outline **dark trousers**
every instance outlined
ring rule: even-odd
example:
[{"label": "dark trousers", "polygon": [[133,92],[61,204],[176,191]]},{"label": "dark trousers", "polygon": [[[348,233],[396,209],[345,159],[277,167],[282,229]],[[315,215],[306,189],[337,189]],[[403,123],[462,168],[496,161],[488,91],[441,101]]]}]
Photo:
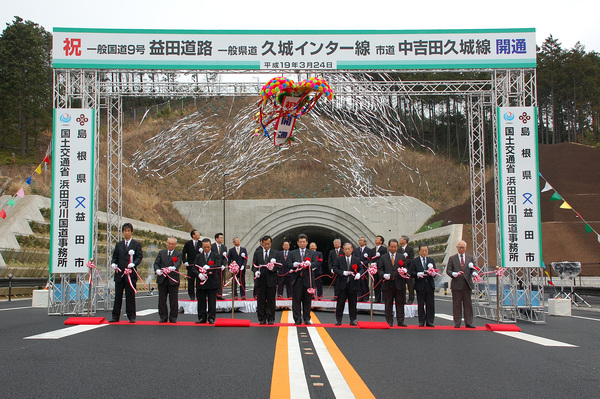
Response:
[{"label": "dark trousers", "polygon": [[434,324],[434,316],[435,312],[434,305],[434,291],[432,287],[428,284],[426,284],[423,290],[417,290],[418,315],[419,325],[430,324]]},{"label": "dark trousers", "polygon": [[308,287],[304,286],[301,278],[298,278],[293,286],[292,307],[293,316],[295,323],[301,323],[303,319],[305,322],[310,321],[311,317],[310,315],[312,299],[312,295],[307,292]]},{"label": "dark trousers", "polygon": [[190,300],[195,300],[196,283],[197,279],[192,277],[194,267],[187,267],[187,274],[191,277],[187,279],[187,289]]},{"label": "dark trousers", "polygon": [[240,282],[239,289],[240,298],[241,297],[246,297],[246,288],[245,290],[246,284],[246,269],[243,270],[238,273],[238,278]]},{"label": "dark trousers", "polygon": [[[198,319],[202,321],[206,321],[208,314],[208,319],[214,321],[216,317],[216,301],[217,289],[198,289],[196,293],[198,305]],[[208,313],[207,310],[207,298],[208,300]]]},{"label": "dark trousers", "polygon": [[[113,319],[119,320],[121,312],[122,305],[123,291],[125,291],[126,307],[126,312],[128,319],[136,319],[136,310],[135,293],[129,282],[127,278],[122,278],[120,282],[115,282],[115,296],[114,305],[113,309],[112,314]],[[136,285],[136,281],[132,280],[132,284]]]},{"label": "dark trousers", "polygon": [[315,275],[315,286],[317,297],[319,298],[323,296],[323,292],[322,281],[319,277],[322,275]]},{"label": "dark trousers", "polygon": [[465,325],[473,325],[473,313],[471,295],[472,291],[466,283],[462,290],[452,290],[452,294],[453,316],[455,326],[460,326],[463,313],[464,309],[464,317]]},{"label": "dark trousers", "polygon": [[383,291],[383,296],[385,307],[385,315],[386,321],[389,325],[393,325],[393,312],[394,300],[396,307],[396,318],[398,324],[404,323],[405,313],[404,304],[405,306],[405,294],[406,289],[397,289],[394,284],[390,284],[390,286],[386,287]]},{"label": "dark trousers", "polygon": [[343,318],[343,312],[345,305],[346,300],[348,300],[349,317],[351,322],[356,320],[357,316],[357,299],[358,295],[357,291],[351,290],[348,286],[343,290],[336,291],[337,298],[335,315],[336,317],[336,321],[341,322]]},{"label": "dark trousers", "polygon": [[286,298],[291,298],[292,296],[292,291],[291,276],[287,275],[285,276],[278,276],[277,296],[283,296],[283,292],[285,286],[286,289]]},{"label": "dark trousers", "polygon": [[257,317],[260,322],[265,321],[275,321],[275,303],[276,287],[267,287],[266,284],[262,284],[257,291]]},{"label": "dark trousers", "polygon": [[378,275],[380,274],[376,274],[372,277],[374,277],[374,281],[373,283],[375,288],[374,289],[374,301],[379,303],[383,302],[382,295],[382,284],[384,284],[379,282],[383,279]]},{"label": "dark trousers", "polygon": [[[176,321],[178,314],[178,294],[179,284],[171,284],[170,285],[166,278],[162,283],[158,285],[158,290],[159,294],[158,299],[158,309],[160,321],[167,321],[167,319],[172,322]],[[169,306],[170,312],[168,311],[167,306],[167,295],[169,299]]]},{"label": "dark trousers", "polygon": [[414,282],[415,282],[414,278],[411,277],[411,278],[407,280],[408,295],[408,299],[409,303],[415,302],[414,301],[415,297]]}]

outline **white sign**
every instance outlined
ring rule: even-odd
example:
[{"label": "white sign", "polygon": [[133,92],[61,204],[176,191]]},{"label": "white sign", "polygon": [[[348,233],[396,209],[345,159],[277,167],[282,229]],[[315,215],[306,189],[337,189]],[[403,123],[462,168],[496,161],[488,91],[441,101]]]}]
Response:
[{"label": "white sign", "polygon": [[500,203],[502,267],[542,267],[542,252],[540,198],[538,162],[537,117],[537,107],[499,107],[497,112],[498,124],[499,183]]},{"label": "white sign", "polygon": [[[293,130],[297,119],[290,111],[279,118],[276,123],[274,138],[274,145],[279,146],[284,144],[289,143],[293,134]],[[286,96],[283,101],[282,108],[291,111],[296,109],[300,101],[301,97],[294,97]]]},{"label": "white sign", "polygon": [[386,31],[373,30],[357,31],[240,31],[90,29],[68,28],[53,28],[53,68],[127,69],[198,69],[273,70],[322,69],[326,70],[345,69],[453,69],[476,68],[534,68],[536,64],[536,52],[535,29],[501,29]]},{"label": "white sign", "polygon": [[95,123],[95,113],[93,109],[54,109],[54,119],[52,169],[52,196],[50,260],[50,273],[88,273],[87,262],[92,258],[93,211],[94,163]]}]

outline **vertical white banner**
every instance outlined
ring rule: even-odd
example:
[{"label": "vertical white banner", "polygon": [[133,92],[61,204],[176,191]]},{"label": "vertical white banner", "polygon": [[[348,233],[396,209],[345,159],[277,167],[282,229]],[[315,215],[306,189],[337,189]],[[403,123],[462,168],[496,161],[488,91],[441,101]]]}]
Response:
[{"label": "vertical white banner", "polygon": [[93,224],[94,148],[95,139],[94,135],[95,113],[93,109],[75,109],[54,109],[53,149],[52,162],[52,201],[50,255],[50,273],[88,273],[87,263],[92,257]]},{"label": "vertical white banner", "polygon": [[540,267],[542,263],[542,251],[538,151],[537,128],[537,109],[533,107],[499,107],[497,112],[498,124],[498,144],[501,239],[502,267]]}]

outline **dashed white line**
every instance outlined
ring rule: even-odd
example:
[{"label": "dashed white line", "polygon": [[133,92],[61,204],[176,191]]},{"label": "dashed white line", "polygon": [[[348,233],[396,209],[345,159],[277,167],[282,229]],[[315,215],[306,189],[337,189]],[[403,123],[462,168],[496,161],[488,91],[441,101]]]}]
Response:
[{"label": "dashed white line", "polygon": [[92,330],[98,328],[103,327],[109,324],[99,324],[97,325],[77,325],[57,330],[35,335],[23,338],[26,339],[59,339],[65,337]]},{"label": "dashed white line", "polygon": [[588,320],[596,321],[600,322],[600,319],[596,318],[592,318],[588,317],[578,316],[573,315],[570,317],[576,318]]},{"label": "dashed white line", "polygon": [[30,306],[26,306],[28,307],[24,307],[8,308],[0,309],[0,311],[6,311],[15,310],[28,309],[32,309],[32,307]]},{"label": "dashed white line", "polygon": [[158,310],[156,309],[147,309],[145,310],[137,311],[136,314],[136,316],[145,316],[153,314],[158,313]]}]

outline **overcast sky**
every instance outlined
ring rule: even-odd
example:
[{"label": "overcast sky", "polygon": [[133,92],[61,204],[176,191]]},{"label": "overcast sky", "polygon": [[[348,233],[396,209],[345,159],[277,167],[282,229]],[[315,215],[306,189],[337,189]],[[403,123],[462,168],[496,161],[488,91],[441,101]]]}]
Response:
[{"label": "overcast sky", "polygon": [[497,1],[467,0],[423,0],[419,1],[377,0],[358,1],[346,0],[307,0],[299,1],[243,0],[103,0],[99,1],[79,0],[0,0],[0,21],[3,28],[17,16],[38,23],[51,32],[53,27],[200,29],[332,29],[336,30],[385,29],[465,29],[488,28],[535,28],[538,46],[551,34],[561,42],[564,48],[571,49],[579,40],[587,50],[600,52],[600,2],[596,0],[501,0]]}]

